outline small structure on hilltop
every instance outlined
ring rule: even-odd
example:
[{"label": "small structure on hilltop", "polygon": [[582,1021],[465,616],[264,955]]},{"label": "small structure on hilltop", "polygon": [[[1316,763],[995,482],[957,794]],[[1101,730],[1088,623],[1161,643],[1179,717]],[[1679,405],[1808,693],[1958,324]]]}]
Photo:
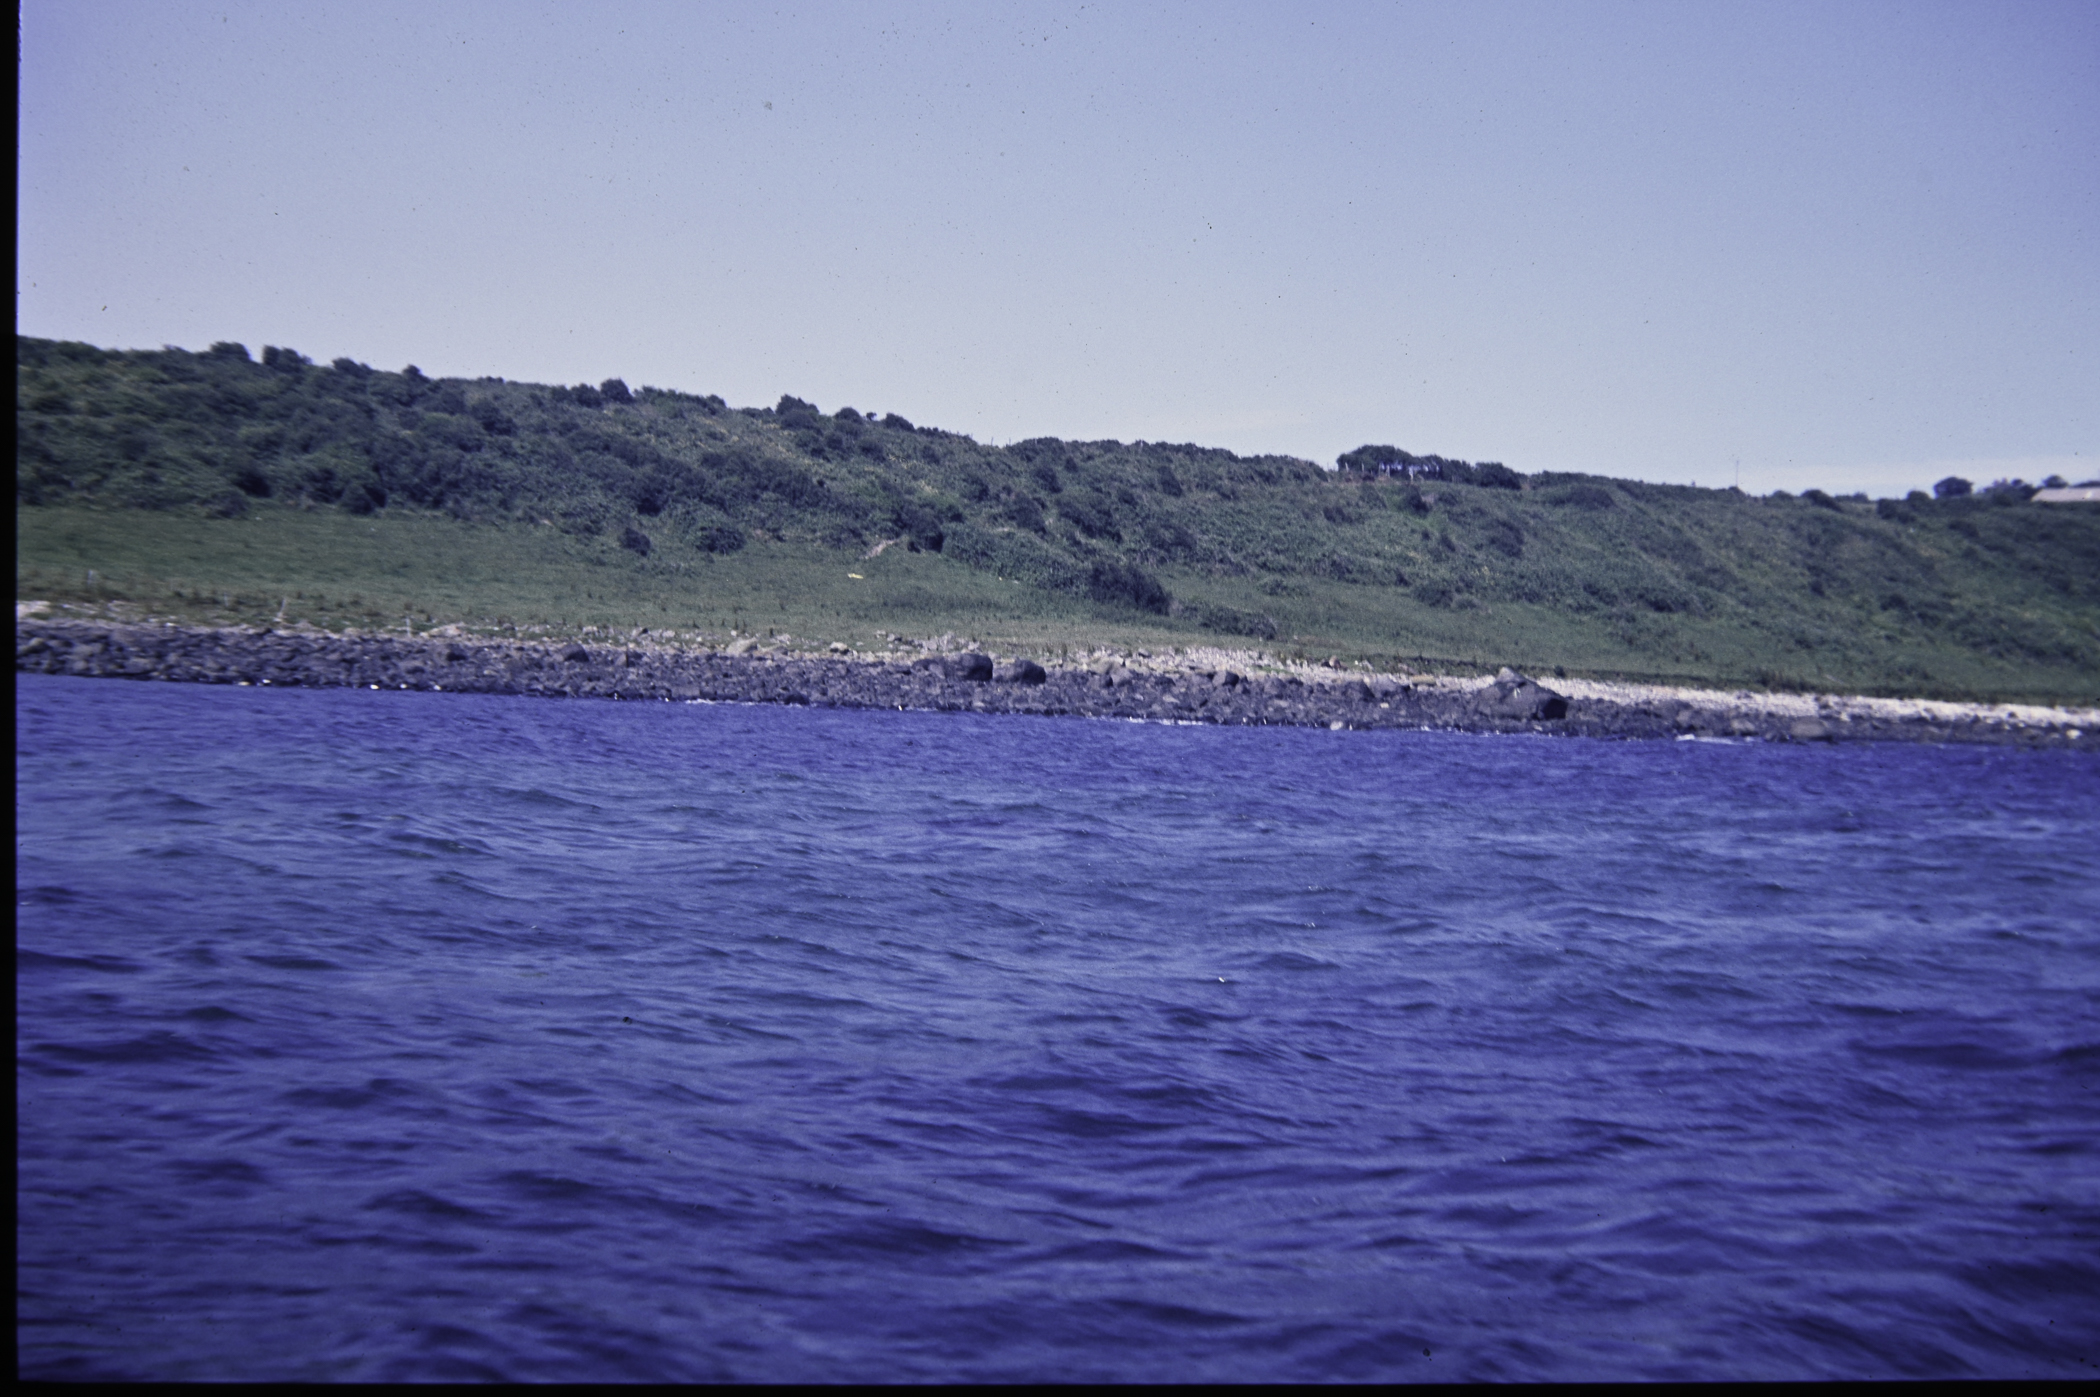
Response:
[{"label": "small structure on hilltop", "polygon": [[1389,445],[1364,445],[1337,458],[1337,468],[1341,473],[1372,477],[1391,476],[1413,481],[1427,480],[1448,481],[1508,489],[1522,489],[1525,477],[1499,462],[1473,463],[1437,455],[1417,455]]}]

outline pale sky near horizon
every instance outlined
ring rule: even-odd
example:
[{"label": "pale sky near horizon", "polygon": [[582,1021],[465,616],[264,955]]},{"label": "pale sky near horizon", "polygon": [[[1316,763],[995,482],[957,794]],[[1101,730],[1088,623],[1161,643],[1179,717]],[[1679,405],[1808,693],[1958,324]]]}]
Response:
[{"label": "pale sky near horizon", "polygon": [[2100,477],[2100,3],[740,4],[24,1],[20,10],[17,331],[127,348],[239,341],[446,375],[570,383],[615,377],[766,406],[782,395],[885,411],[1001,443],[1035,435],[1183,441],[1320,460],[1368,441],[1507,465],[1718,485],[1900,494],[1943,475]]}]

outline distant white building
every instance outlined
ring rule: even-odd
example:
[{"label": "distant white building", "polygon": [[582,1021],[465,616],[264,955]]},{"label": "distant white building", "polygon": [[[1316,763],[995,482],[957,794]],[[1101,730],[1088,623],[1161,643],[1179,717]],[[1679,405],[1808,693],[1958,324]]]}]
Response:
[{"label": "distant white building", "polygon": [[2052,504],[2075,503],[2100,503],[2100,486],[2082,485],[2073,487],[2046,488],[2038,491],[2032,498],[2034,502]]}]

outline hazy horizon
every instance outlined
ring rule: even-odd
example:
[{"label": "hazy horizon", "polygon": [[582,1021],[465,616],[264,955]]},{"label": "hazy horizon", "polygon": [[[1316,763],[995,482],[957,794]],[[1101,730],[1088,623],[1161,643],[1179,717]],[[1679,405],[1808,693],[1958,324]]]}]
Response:
[{"label": "hazy horizon", "polygon": [[995,442],[1039,436],[1183,441],[1320,460],[1368,441],[1514,466],[1728,486],[1898,493],[1939,479],[2100,475],[2100,7],[1759,4],[1722,12],[1651,5],[975,6],[108,4],[89,8],[32,0],[21,7],[17,332],[135,349],[234,340],[440,375],[570,383],[613,377],[767,406],[781,395],[902,415]]}]

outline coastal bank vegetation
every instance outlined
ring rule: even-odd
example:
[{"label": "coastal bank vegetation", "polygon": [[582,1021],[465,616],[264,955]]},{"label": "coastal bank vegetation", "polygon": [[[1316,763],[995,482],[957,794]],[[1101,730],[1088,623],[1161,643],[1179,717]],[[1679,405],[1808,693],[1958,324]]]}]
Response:
[{"label": "coastal bank vegetation", "polygon": [[1034,439],[996,446],[884,412],[783,398],[763,408],[615,380],[571,386],[441,378],[338,359],[323,366],[286,347],[129,350],[17,337],[17,598],[199,623],[552,635],[640,634],[673,643],[767,636],[794,646],[879,648],[895,637],[955,634],[1020,653],[1209,645],[1422,670],[1494,668],[1714,686],[2064,703],[2100,699],[2100,507],[2038,505],[2017,482],[1974,491],[1958,480],[1905,499],[1769,495],[1536,471],[1368,445],[1322,465],[1181,443]]}]

